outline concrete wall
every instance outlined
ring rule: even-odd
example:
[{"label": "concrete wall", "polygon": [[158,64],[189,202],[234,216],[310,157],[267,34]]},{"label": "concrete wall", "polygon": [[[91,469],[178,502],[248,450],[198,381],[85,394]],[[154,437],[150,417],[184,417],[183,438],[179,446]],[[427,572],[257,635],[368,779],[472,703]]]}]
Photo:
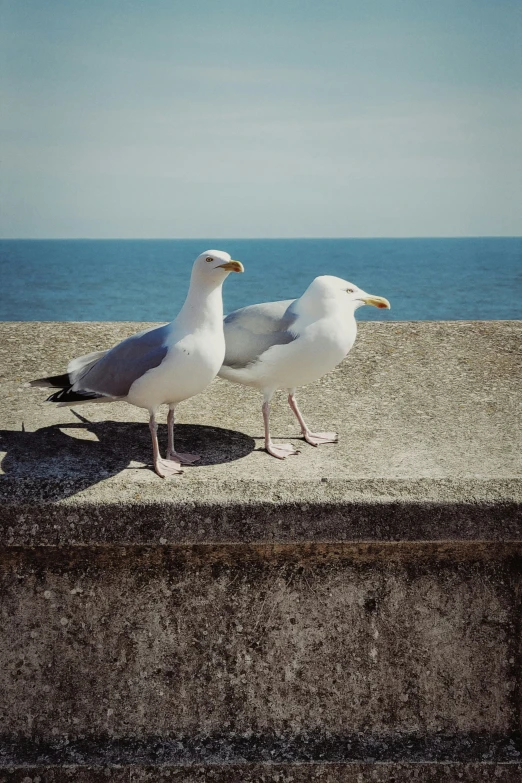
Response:
[{"label": "concrete wall", "polygon": [[362,324],[357,346],[339,369],[300,393],[301,408],[313,427],[339,430],[340,443],[315,449],[298,439],[298,428],[282,398],[274,407],[274,435],[300,444],[301,454],[281,463],[262,452],[260,401],[254,393],[218,380],[202,395],[179,407],[179,447],[203,453],[202,463],[174,479],[162,481],[150,470],[149,437],[143,412],[122,404],[81,406],[74,412],[44,404],[45,391],[22,387],[31,377],[62,370],[68,357],[109,345],[141,326],[136,324],[1,324],[2,358],[0,562],[0,781],[117,780],[306,781],[519,780],[522,774],[520,731],[522,523],[519,394],[522,326],[516,322]]}]

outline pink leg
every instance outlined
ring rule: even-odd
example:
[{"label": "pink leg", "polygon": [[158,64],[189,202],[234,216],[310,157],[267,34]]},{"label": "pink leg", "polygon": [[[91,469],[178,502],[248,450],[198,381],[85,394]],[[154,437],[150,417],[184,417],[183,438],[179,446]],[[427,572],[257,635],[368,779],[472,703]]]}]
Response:
[{"label": "pink leg", "polygon": [[183,464],[191,464],[200,459],[200,455],[184,453],[177,453],[174,448],[174,408],[169,408],[168,419],[167,417],[168,431],[168,438],[167,459],[170,460],[177,461]]},{"label": "pink leg", "polygon": [[337,442],[339,436],[334,432],[324,432],[314,433],[310,431],[305,422],[299,409],[293,393],[291,392],[288,397],[288,401],[291,408],[297,418],[300,425],[303,436],[306,441],[313,446],[317,446],[324,443],[330,443]]},{"label": "pink leg", "polygon": [[155,414],[155,412],[151,412],[149,424],[152,440],[154,469],[158,476],[164,478],[171,475],[182,473],[181,467],[181,463],[162,459],[160,455],[157,434],[157,424]]},{"label": "pink leg", "polygon": [[269,401],[265,400],[262,407],[264,421],[265,437],[265,448],[268,453],[279,459],[284,459],[290,455],[294,455],[300,453],[290,444],[274,444],[271,439],[269,429],[269,409],[270,405]]}]

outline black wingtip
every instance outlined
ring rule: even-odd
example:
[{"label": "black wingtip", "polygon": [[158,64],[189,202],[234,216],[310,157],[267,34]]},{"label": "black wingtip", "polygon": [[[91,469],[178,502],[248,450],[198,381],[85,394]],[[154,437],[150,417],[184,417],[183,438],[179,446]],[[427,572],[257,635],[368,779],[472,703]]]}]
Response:
[{"label": "black wingtip", "polygon": [[56,388],[62,389],[71,386],[71,380],[68,373],[65,373],[60,375],[41,378],[31,381],[29,385],[33,387]]},{"label": "black wingtip", "polygon": [[98,394],[91,392],[74,391],[70,388],[66,389],[63,389],[50,395],[47,399],[48,402],[63,403],[78,402],[92,400],[101,398],[103,395]]}]

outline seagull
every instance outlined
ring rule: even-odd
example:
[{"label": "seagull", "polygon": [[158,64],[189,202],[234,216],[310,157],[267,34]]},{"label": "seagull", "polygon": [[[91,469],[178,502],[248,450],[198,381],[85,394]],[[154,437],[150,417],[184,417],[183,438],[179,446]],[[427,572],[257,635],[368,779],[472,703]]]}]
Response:
[{"label": "seagull", "polygon": [[305,385],[320,378],[343,360],[354,344],[357,331],[355,310],[364,304],[390,309],[390,303],[385,298],[368,294],[353,284],[338,277],[325,275],[315,278],[299,299],[264,303],[247,306],[230,313],[224,320],[226,348],[225,359],[218,376],[233,382],[257,388],[263,393],[263,411],[266,452],[279,459],[300,453],[289,443],[277,444],[272,442],[269,427],[270,401],[276,389],[285,388],[289,391],[288,402],[299,423],[304,439],[313,446],[337,441],[338,437],[336,432],[312,432],[305,422],[297,404],[295,396],[296,387]]},{"label": "seagull", "polygon": [[[194,263],[187,297],[175,320],[165,325],[144,330],[126,339],[108,350],[95,352],[73,359],[64,374],[34,380],[29,385],[39,387],[52,387],[61,389],[46,399],[63,407],[82,403],[124,401],[149,411],[149,425],[152,439],[154,470],[162,478],[182,472],[180,464],[190,464],[200,459],[199,455],[178,453],[174,447],[174,412],[177,404],[201,392],[213,380],[222,364],[225,352],[223,324],[222,284],[230,272],[244,272],[243,265],[224,251],[209,250],[198,256]],[[158,443],[156,416],[161,404],[169,405],[167,459],[161,459]]]}]

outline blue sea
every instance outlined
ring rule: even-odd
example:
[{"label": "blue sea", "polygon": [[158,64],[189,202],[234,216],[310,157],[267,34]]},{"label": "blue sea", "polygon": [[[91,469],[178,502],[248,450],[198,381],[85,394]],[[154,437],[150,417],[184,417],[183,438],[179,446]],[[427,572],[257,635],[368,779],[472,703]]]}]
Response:
[{"label": "blue sea", "polygon": [[316,275],[335,274],[354,283],[368,292],[388,298],[393,306],[390,313],[367,307],[358,310],[359,319],[403,320],[518,319],[522,318],[522,238],[455,238],[451,239],[257,239],[137,240],[0,240],[0,320],[169,321],[175,316],[186,294],[192,262],[199,253],[212,248],[225,250],[245,264],[245,275],[231,275],[224,285],[225,313],[250,303],[298,297]]}]

